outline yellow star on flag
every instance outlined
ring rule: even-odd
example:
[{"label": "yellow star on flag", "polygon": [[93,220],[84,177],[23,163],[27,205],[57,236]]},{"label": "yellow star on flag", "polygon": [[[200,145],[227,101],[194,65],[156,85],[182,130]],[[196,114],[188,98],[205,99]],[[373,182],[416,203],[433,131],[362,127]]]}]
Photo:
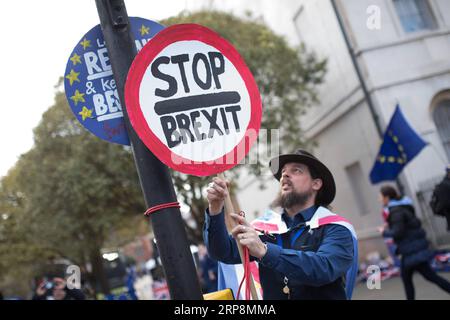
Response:
[{"label": "yellow star on flag", "polygon": [[82,64],[81,63],[81,61],[80,56],[75,53],[74,53],[72,57],[70,59],[73,63],[74,66],[78,63]]},{"label": "yellow star on flag", "polygon": [[92,41],[86,39],[85,37],[84,40],[81,42],[80,43],[83,47],[84,50],[86,50],[86,48],[91,46],[90,42]]},{"label": "yellow star on flag", "polygon": [[85,121],[87,117],[88,118],[92,118],[92,114],[93,110],[91,109],[89,109],[85,106],[83,106],[82,111],[78,113],[82,116],[82,120]]},{"label": "yellow star on flag", "polygon": [[79,90],[76,90],[74,95],[69,98],[74,101],[74,102],[76,106],[78,102],[85,102],[84,95],[85,95],[84,93],[80,93]]},{"label": "yellow star on flag", "polygon": [[80,79],[79,81],[78,76],[80,73],[75,72],[72,68],[70,72],[66,77],[68,79],[69,79],[71,87],[74,84],[72,83],[76,81],[80,82]]},{"label": "yellow star on flag", "polygon": [[150,27],[149,29],[149,27],[145,27],[143,24],[140,29],[141,36],[144,36],[145,34],[149,34]]}]

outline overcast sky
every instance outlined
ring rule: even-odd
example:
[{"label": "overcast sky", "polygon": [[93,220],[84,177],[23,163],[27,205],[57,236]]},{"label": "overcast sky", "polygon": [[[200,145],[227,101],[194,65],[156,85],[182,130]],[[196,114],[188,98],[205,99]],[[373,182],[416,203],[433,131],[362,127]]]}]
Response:
[{"label": "overcast sky", "polygon": [[[0,22],[0,38],[1,44],[0,57],[1,105],[2,115],[0,119],[1,152],[0,161],[0,176],[5,175],[18,159],[19,155],[29,150],[33,144],[33,128],[37,126],[43,112],[53,104],[54,94],[54,86],[59,78],[64,75],[66,64],[73,49],[82,36],[100,22],[94,0],[63,1],[45,0],[36,1],[24,0],[7,1],[2,4],[2,18]],[[127,11],[130,16],[137,16],[152,20],[159,20],[177,14],[188,6],[188,0],[126,0]]]}]

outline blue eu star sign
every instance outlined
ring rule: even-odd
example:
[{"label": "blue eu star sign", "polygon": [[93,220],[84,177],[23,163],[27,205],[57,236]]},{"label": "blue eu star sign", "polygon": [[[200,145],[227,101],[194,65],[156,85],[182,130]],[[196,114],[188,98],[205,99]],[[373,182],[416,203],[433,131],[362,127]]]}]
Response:
[{"label": "blue eu star sign", "polygon": [[[97,25],[82,37],[77,43],[66,65],[65,80],[65,91],[69,105],[77,119],[85,128],[98,137],[106,141],[126,145],[130,144],[123,117],[123,111],[117,87],[114,79],[110,61],[100,25]],[[154,36],[165,27],[151,20],[135,17],[130,17],[131,30],[135,39],[135,44],[138,51]]]}]

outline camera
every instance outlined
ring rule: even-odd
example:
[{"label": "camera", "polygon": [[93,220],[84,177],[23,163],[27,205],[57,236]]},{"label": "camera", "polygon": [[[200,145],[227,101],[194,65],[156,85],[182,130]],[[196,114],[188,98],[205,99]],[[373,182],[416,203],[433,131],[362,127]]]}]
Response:
[{"label": "camera", "polygon": [[51,290],[55,287],[55,283],[52,281],[47,281],[44,286],[47,290]]}]

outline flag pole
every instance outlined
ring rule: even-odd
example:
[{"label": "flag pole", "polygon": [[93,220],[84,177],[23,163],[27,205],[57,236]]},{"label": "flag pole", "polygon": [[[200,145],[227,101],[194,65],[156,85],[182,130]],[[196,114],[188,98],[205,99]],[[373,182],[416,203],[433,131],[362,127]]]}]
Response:
[{"label": "flag pole", "polygon": [[[229,191],[227,195],[225,198],[225,218],[227,222],[227,219],[229,223],[231,228],[234,228],[237,224],[235,220],[230,217],[230,213],[236,213],[234,209],[233,203],[232,203],[230,194]],[[253,300],[258,300],[258,297],[255,285],[252,274],[251,273],[249,274],[250,280],[250,285],[251,295]],[[239,253],[242,263],[244,263],[244,256],[243,247],[236,238],[236,242],[238,249]],[[221,179],[225,181],[225,177],[223,173],[221,173],[217,175]]]},{"label": "flag pole", "polygon": [[[338,5],[335,0],[331,0],[331,3],[343,36],[353,65],[362,90],[367,103],[379,137],[383,141],[383,131],[378,114],[377,113],[370,94],[363,76],[358,63],[355,52],[348,35],[344,24],[343,19],[339,11]],[[404,187],[399,178],[397,176],[396,180],[397,187],[400,193],[404,195]]]}]

